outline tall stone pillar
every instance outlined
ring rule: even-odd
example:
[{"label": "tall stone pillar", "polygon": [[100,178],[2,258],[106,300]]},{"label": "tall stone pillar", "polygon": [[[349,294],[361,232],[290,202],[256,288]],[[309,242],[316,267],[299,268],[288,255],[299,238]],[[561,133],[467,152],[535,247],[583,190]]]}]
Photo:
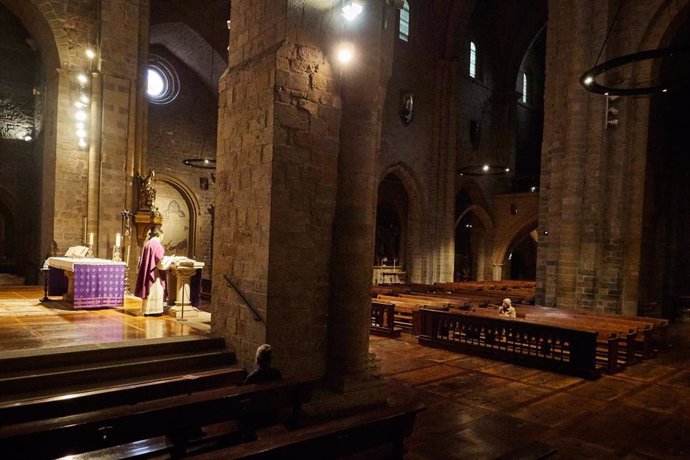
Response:
[{"label": "tall stone pillar", "polygon": [[338,165],[338,192],[333,244],[331,300],[328,319],[329,353],[328,378],[344,391],[353,381],[356,385],[366,380],[369,371],[368,348],[369,341],[371,272],[374,256],[375,217],[377,184],[376,161],[380,146],[382,110],[386,85],[391,73],[392,23],[385,30],[383,17],[388,11],[384,1],[369,1],[356,34],[352,36],[357,58],[346,68],[342,70],[343,108],[340,135],[340,153]]},{"label": "tall stone pillar", "polygon": [[[370,284],[373,248],[376,187],[375,166],[379,145],[384,91],[390,71],[393,20],[385,29],[382,14],[395,12],[381,0],[367,2],[358,26],[347,38],[354,42],[356,57],[347,69],[332,61],[337,31],[342,31],[339,17],[319,8],[319,2],[296,0],[273,1],[270,8],[257,8],[252,0],[234,0],[232,7],[232,29],[228,70],[220,82],[216,211],[215,215],[212,331],[232,341],[240,362],[251,369],[256,347],[265,342],[273,346],[275,363],[288,378],[320,379],[339,390],[370,388],[369,365]],[[317,412],[343,405],[342,398],[317,398],[312,409]]]},{"label": "tall stone pillar", "polygon": [[336,202],[341,100],[338,83],[326,49],[331,46],[326,15],[308,2],[287,0],[269,2],[270,6],[258,8],[253,0],[235,0],[232,6],[232,24],[228,70],[220,80],[216,203],[214,227],[212,332],[226,337],[233,345],[241,363],[251,370],[257,345],[268,342],[273,346],[275,363],[287,377],[318,379],[324,377],[328,351],[327,336],[331,243]]}]

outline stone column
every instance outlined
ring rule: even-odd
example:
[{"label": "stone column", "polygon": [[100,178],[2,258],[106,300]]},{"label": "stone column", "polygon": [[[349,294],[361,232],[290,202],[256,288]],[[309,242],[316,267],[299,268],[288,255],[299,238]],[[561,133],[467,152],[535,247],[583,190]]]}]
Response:
[{"label": "stone column", "polygon": [[348,390],[350,383],[357,385],[368,379],[369,358],[368,351],[371,307],[370,302],[371,272],[374,250],[376,190],[377,185],[376,160],[380,148],[381,120],[386,85],[390,75],[391,54],[393,25],[384,30],[382,15],[387,14],[388,8],[382,0],[368,2],[358,30],[353,36],[357,59],[342,71],[343,107],[340,135],[340,152],[338,166],[338,190],[333,242],[331,301],[328,320],[329,352],[328,379],[342,390]]}]

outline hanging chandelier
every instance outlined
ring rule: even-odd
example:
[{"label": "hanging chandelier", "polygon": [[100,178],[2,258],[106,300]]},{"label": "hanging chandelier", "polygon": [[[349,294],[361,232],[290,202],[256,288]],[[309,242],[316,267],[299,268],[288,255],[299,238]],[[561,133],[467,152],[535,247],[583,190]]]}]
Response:
[{"label": "hanging chandelier", "polygon": [[585,89],[591,92],[608,96],[640,96],[660,94],[666,93],[675,88],[688,83],[687,81],[669,82],[657,82],[644,86],[636,86],[632,83],[629,87],[621,86],[615,86],[597,81],[597,77],[608,72],[613,72],[625,66],[639,62],[660,59],[675,58],[690,53],[690,47],[671,47],[647,50],[625,55],[611,59],[598,65],[600,58],[605,48],[613,28],[618,18],[623,1],[619,1],[613,20],[610,25],[594,66],[581,75],[580,82]]}]

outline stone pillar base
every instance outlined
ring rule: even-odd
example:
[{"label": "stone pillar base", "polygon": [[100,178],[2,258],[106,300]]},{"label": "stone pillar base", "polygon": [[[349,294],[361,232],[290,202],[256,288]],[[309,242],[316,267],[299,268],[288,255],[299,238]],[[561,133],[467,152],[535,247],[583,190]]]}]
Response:
[{"label": "stone pillar base", "polygon": [[387,404],[387,391],[386,386],[381,376],[380,369],[374,355],[370,354],[369,368],[362,374],[357,376],[331,377],[315,388],[310,402],[302,406],[304,415],[310,418],[327,418],[350,414],[362,410],[383,406]]},{"label": "stone pillar base", "polygon": [[345,391],[339,391],[326,383],[314,389],[311,400],[302,406],[304,416],[314,419],[322,419],[352,414],[359,411],[387,405],[386,394],[386,385],[381,379],[356,382],[352,381],[347,382]]}]

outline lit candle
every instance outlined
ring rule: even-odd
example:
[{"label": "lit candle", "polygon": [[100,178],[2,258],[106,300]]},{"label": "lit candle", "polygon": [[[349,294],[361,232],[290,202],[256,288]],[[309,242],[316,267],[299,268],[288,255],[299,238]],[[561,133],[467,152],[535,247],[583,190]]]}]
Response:
[{"label": "lit candle", "polygon": [[88,244],[92,246],[93,246],[94,242],[94,233],[92,232],[89,233]]},{"label": "lit candle", "polygon": [[121,243],[121,235],[120,233],[116,233],[115,242],[115,246],[119,248]]}]

